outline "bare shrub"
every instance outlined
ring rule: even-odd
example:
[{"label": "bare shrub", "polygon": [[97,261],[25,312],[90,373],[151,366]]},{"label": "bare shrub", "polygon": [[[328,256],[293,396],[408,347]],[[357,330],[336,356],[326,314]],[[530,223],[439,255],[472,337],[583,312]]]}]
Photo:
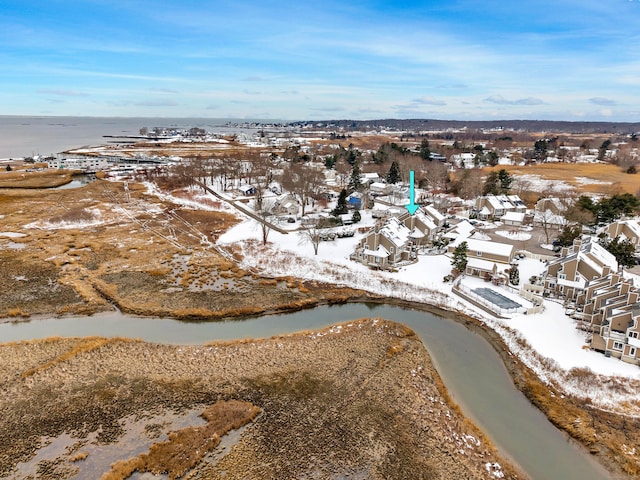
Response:
[{"label": "bare shrub", "polygon": [[95,219],[95,214],[87,209],[80,207],[75,207],[68,209],[63,213],[57,216],[51,217],[50,221],[53,223],[69,223],[86,222],[91,221]]}]

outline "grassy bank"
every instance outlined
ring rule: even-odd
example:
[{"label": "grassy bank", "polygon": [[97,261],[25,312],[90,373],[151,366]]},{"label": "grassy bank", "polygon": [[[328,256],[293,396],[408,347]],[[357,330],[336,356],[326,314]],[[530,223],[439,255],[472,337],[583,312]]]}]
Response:
[{"label": "grassy bank", "polygon": [[[218,343],[205,346],[169,346],[127,341],[71,340],[55,339],[0,345],[0,360],[6,366],[0,376],[0,384],[7,394],[0,399],[0,474],[24,478],[29,467],[39,472],[38,478],[71,478],[75,475],[114,478],[126,478],[129,471],[175,472],[175,478],[242,478],[246,479],[357,476],[374,479],[393,478],[431,479],[442,478],[486,479],[487,465],[506,478],[522,478],[451,402],[420,341],[408,327],[378,320],[361,320],[320,331],[256,341]],[[211,438],[254,418],[227,454],[213,462]],[[193,409],[204,410],[207,424],[169,430],[155,419],[161,414],[182,415]],[[65,432],[74,432],[70,444],[49,458],[34,457],[46,436],[62,441]],[[130,418],[140,423],[144,445],[131,445]],[[109,465],[100,465],[101,449],[112,445],[119,457]],[[240,405],[231,419],[224,413],[230,405]]]}]

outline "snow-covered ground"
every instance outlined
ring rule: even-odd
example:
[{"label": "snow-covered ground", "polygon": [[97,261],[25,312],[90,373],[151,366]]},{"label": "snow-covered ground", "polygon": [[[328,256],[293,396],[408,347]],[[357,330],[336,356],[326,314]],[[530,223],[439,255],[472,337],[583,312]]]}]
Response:
[{"label": "snow-covered ground", "polygon": [[[476,317],[491,317],[487,313],[479,311],[453,294],[451,283],[444,283],[442,278],[451,273],[451,258],[445,255],[420,256],[420,262],[400,268],[398,272],[374,271],[356,262],[349,260],[349,256],[364,234],[357,234],[353,237],[320,243],[318,255],[314,255],[312,246],[296,233],[284,235],[276,232],[270,232],[267,248],[250,248],[253,255],[263,251],[265,256],[281,259],[289,253],[305,260],[302,262],[278,262],[280,267],[271,274],[287,274],[305,278],[322,279],[313,271],[321,270],[327,264],[344,267],[354,274],[366,273],[366,280],[352,286],[385,295],[389,288],[383,285],[391,281],[405,283],[418,292],[427,289],[422,299],[428,303],[432,294],[438,292],[450,298],[456,308]],[[534,349],[546,357],[553,359],[566,370],[576,367],[587,367],[596,373],[608,375],[619,375],[640,379],[640,368],[582,348],[585,344],[585,333],[575,328],[575,322],[565,314],[562,305],[547,301],[543,313],[531,315],[517,314],[500,322],[520,333]],[[241,244],[252,239],[260,242],[261,232],[256,221],[244,220],[217,239],[219,244]],[[521,281],[542,273],[546,265],[538,260],[526,259],[520,261],[519,268]],[[523,305],[528,302],[509,290],[491,285],[493,289]],[[247,265],[268,267],[273,263],[262,257],[245,258]],[[482,279],[467,277],[462,283],[470,288],[487,287],[487,283]],[[362,225],[371,224],[370,214],[364,212]],[[301,264],[316,267],[312,270],[300,269]],[[463,301],[463,305],[455,305]]]},{"label": "snow-covered ground", "polygon": [[[313,246],[305,241],[304,237],[295,232],[284,234],[270,231],[267,245],[262,245],[262,233],[256,221],[241,215],[245,219],[218,238],[218,245],[240,246],[244,255],[243,266],[255,268],[267,275],[280,276],[288,275],[309,280],[318,280],[359,289],[396,298],[430,304],[469,315],[482,321],[500,334],[510,350],[543,379],[564,391],[592,401],[604,409],[619,410],[622,402],[636,403],[640,368],[603,355],[585,348],[585,333],[577,329],[573,320],[565,314],[563,306],[545,300],[545,311],[537,314],[514,314],[509,318],[499,319],[480,309],[452,293],[452,284],[442,279],[451,272],[451,258],[445,255],[420,255],[417,263],[400,268],[397,272],[375,271],[348,258],[364,234],[319,243],[318,255],[314,255]],[[488,284],[480,279],[466,277],[462,284],[468,288],[489,287],[525,306],[531,306],[513,290]],[[526,282],[531,276],[541,274],[546,266],[539,260],[525,259],[519,261],[520,282]],[[372,226],[375,222],[369,211],[362,211],[362,222],[353,227]],[[640,414],[640,410],[631,412],[628,403],[626,413]],[[584,370],[594,373],[585,380]],[[196,195],[190,205],[199,203]]]},{"label": "snow-covered ground", "polygon": [[495,232],[496,234],[501,236],[512,240],[523,241],[529,240],[531,237],[531,233],[523,232],[518,230],[510,231],[500,230]]}]

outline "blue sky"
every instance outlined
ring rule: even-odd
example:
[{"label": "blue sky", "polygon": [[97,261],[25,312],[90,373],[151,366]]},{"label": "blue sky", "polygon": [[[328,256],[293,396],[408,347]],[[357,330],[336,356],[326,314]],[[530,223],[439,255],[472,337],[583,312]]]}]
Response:
[{"label": "blue sky", "polygon": [[286,120],[346,118],[535,119],[640,121],[640,0],[530,0],[378,1],[374,0],[260,1],[73,0],[3,1],[0,5],[0,115],[154,116],[281,119]]}]

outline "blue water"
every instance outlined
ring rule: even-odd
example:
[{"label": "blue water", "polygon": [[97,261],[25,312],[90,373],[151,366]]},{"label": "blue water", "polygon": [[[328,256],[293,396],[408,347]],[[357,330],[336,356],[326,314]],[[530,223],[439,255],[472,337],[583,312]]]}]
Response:
[{"label": "blue water", "polygon": [[28,116],[0,116],[0,159],[27,157],[37,155],[50,155],[74,148],[106,144],[116,139],[104,138],[105,135],[116,136],[138,135],[141,128],[165,127],[184,128],[199,127],[211,132],[228,133],[236,133],[242,130],[235,127],[224,127],[228,123],[239,123],[255,121],[224,118],[156,118],[134,117],[66,117]]},{"label": "blue water", "polygon": [[503,453],[517,464],[534,480],[603,480],[612,478],[581,448],[575,445],[551,424],[515,387],[501,359],[489,343],[460,324],[428,313],[384,305],[348,304],[337,306],[325,306],[289,314],[273,315],[233,321],[188,323],[167,319],[129,317],[118,314],[105,314],[92,317],[37,320],[15,324],[0,324],[0,342],[55,336],[121,336],[139,338],[153,342],[179,344],[200,344],[213,341],[263,337],[321,328],[332,324],[365,317],[380,317],[397,321],[408,325],[419,335],[452,397],[459,404],[466,415],[475,421],[500,449]]}]

